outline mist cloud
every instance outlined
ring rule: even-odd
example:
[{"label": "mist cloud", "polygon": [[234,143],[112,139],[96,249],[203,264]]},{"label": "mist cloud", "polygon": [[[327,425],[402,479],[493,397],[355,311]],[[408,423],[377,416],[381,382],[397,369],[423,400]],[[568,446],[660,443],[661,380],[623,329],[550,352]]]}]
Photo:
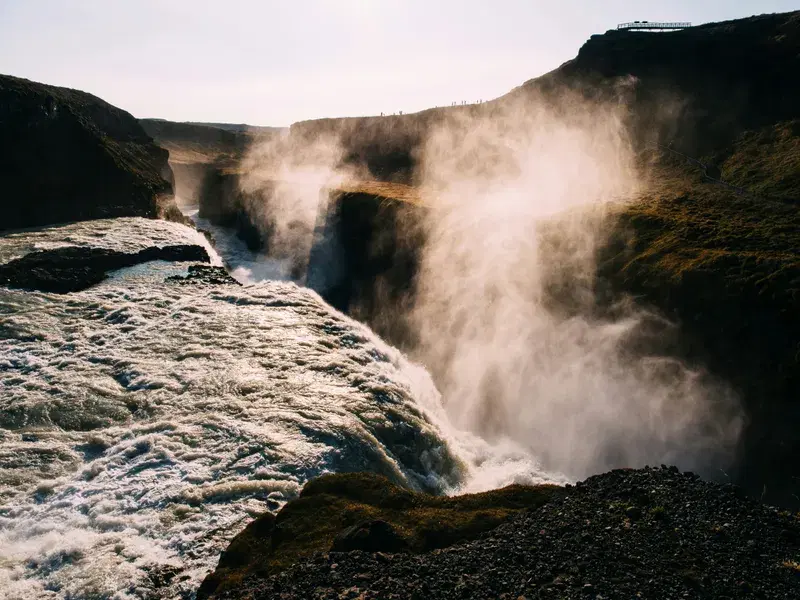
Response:
[{"label": "mist cloud", "polygon": [[[380,317],[407,320],[417,342],[411,354],[432,373],[443,398],[444,410],[454,429],[473,435],[476,467],[467,488],[489,487],[526,479],[526,471],[578,478],[615,467],[667,463],[708,473],[731,462],[743,420],[736,396],[723,384],[659,351],[658,335],[677,334],[675,326],[624,297],[602,307],[596,295],[596,253],[607,238],[615,210],[644,192],[626,126],[628,118],[624,102],[592,103],[567,93],[555,100],[525,98],[454,111],[431,129],[417,157],[417,174],[426,203],[426,235],[412,306],[407,314]],[[308,261],[318,211],[326,209],[330,187],[365,174],[341,170],[343,151],[335,135],[302,139],[286,137],[255,147],[243,165],[242,189],[255,199],[252,209],[269,230],[270,254]],[[635,83],[621,80],[619,90],[624,95]]]},{"label": "mist cloud", "polygon": [[722,465],[730,460],[742,422],[734,395],[722,385],[670,358],[649,353],[644,341],[654,323],[665,329],[664,321],[629,302],[618,302],[613,317],[597,309],[594,292],[597,249],[607,234],[609,206],[630,201],[641,188],[624,125],[625,114],[623,104],[593,105],[567,96],[557,105],[528,101],[494,110],[493,116],[455,117],[431,134],[422,154],[422,177],[431,206],[427,237],[412,320],[421,341],[417,357],[431,369],[444,398],[446,411],[457,427],[477,433],[493,444],[513,442],[529,450],[545,469],[578,478],[610,468],[666,462],[700,470]]},{"label": "mist cloud", "polygon": [[287,134],[262,141],[251,148],[241,166],[242,174],[239,185],[248,203],[247,209],[252,219],[261,229],[268,244],[268,252],[273,258],[284,259],[290,263],[288,276],[301,281],[309,258],[317,216],[326,209],[329,198],[329,189],[347,179],[346,173],[339,167],[342,151],[336,136],[319,136],[311,141],[293,139]]}]

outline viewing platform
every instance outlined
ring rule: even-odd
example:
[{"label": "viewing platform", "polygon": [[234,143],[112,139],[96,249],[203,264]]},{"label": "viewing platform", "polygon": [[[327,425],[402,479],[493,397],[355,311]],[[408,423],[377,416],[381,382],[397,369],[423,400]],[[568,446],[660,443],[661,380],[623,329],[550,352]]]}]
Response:
[{"label": "viewing platform", "polygon": [[660,31],[678,30],[688,28],[693,25],[689,22],[660,22],[638,21],[618,24],[616,30]]}]

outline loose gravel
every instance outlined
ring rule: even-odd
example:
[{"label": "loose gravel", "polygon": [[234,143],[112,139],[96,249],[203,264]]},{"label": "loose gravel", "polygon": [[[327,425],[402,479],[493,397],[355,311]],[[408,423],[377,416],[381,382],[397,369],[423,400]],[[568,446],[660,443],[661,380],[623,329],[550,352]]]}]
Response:
[{"label": "loose gravel", "polygon": [[800,516],[749,500],[734,486],[705,482],[695,475],[664,467],[635,470],[618,470],[595,476],[569,489],[569,493],[536,510],[523,513],[476,540],[420,555],[354,552],[320,554],[281,573],[244,582],[239,589],[223,594],[220,598],[290,599],[498,599],[515,600],[536,598],[627,599],[739,598],[800,599]]}]

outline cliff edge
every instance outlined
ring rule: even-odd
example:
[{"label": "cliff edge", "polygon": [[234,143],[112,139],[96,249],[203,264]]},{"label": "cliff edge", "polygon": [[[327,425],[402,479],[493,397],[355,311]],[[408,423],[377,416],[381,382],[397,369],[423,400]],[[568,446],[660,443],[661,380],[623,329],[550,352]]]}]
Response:
[{"label": "cliff edge", "polygon": [[171,203],[173,193],[172,174],[168,164],[168,152],[155,144],[132,115],[88,93],[34,82],[0,74],[0,177],[5,182],[0,202],[0,229],[13,229],[73,221],[124,216],[161,217],[175,218],[177,211]]}]

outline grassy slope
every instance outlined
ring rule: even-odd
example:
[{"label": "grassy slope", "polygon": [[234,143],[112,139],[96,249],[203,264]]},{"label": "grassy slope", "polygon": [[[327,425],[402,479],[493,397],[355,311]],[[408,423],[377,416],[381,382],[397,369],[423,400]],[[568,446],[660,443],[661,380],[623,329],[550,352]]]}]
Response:
[{"label": "grassy slope", "polygon": [[650,183],[640,199],[620,212],[616,230],[600,257],[599,272],[619,290],[638,296],[640,303],[652,305],[681,323],[682,341],[678,352],[691,362],[704,366],[733,385],[747,408],[749,421],[743,440],[736,479],[756,494],[776,503],[797,505],[800,500],[800,473],[793,457],[800,446],[795,424],[800,416],[800,302],[800,214],[798,175],[800,171],[800,143],[790,127],[779,126],[779,143],[764,145],[762,132],[745,132],[732,147],[725,149],[721,170],[723,179],[757,193],[743,194],[706,180],[698,169],[668,155],[659,156],[650,173]]},{"label": "grassy slope", "polygon": [[788,201],[800,207],[800,119],[784,121],[758,130],[744,132],[733,143],[711,159],[721,167],[722,179],[736,185],[745,187],[756,194]]},{"label": "grassy slope", "polygon": [[289,503],[275,516],[268,513],[255,520],[233,540],[221,557],[217,570],[206,579],[199,593],[200,598],[237,587],[247,577],[279,572],[304,557],[331,549],[338,534],[348,527],[369,521],[381,520],[391,525],[411,552],[422,552],[444,547],[472,538],[501,524],[520,511],[538,508],[564,489],[549,485],[530,487],[516,485],[485,493],[451,497],[439,497],[410,492],[394,485],[382,477],[365,472],[323,476],[308,483],[297,500]]}]

